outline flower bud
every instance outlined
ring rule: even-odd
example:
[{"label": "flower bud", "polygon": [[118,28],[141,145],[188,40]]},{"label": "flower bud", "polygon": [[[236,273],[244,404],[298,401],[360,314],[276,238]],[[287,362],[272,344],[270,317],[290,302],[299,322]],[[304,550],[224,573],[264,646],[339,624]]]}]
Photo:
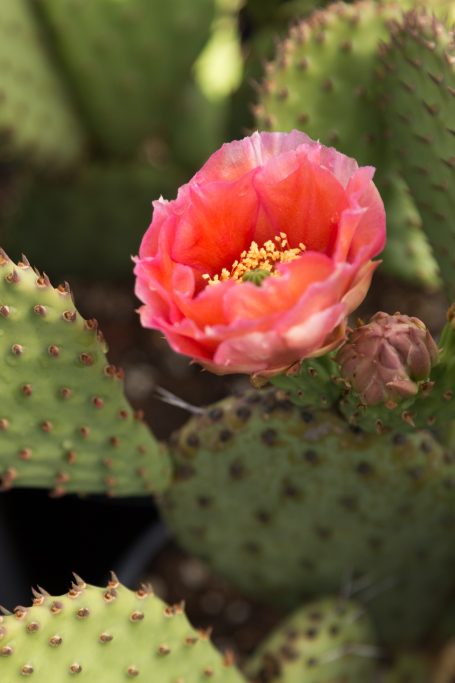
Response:
[{"label": "flower bud", "polygon": [[428,378],[432,368],[438,358],[438,348],[424,323],[417,318],[399,314],[390,315],[383,312],[377,312],[368,323],[355,329],[338,353],[336,359],[339,364],[341,375],[360,396],[361,400],[368,406],[406,398],[415,395],[419,388],[417,382]]}]

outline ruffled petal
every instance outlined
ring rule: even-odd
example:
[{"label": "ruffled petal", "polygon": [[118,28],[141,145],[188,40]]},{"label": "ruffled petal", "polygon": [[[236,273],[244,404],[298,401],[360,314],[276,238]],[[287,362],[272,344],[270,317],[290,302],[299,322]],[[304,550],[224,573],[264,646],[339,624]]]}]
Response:
[{"label": "ruffled petal", "polygon": [[256,193],[252,183],[252,176],[248,174],[233,182],[214,182],[204,185],[195,184],[190,187],[188,206],[185,213],[177,223],[171,251],[172,260],[186,264],[202,273],[217,274],[225,267],[229,268],[243,250],[249,247],[253,237],[258,211],[258,202]]},{"label": "ruffled petal", "polygon": [[306,134],[300,131],[294,130],[290,133],[270,132],[257,132],[241,140],[224,144],[219,150],[212,155],[196,175],[193,180],[199,184],[220,180],[235,181],[251,171],[262,166],[269,160],[287,151],[295,149],[302,144],[308,143],[315,144]]},{"label": "ruffled petal", "polygon": [[307,249],[327,254],[331,253],[336,239],[339,222],[343,212],[349,206],[345,190],[335,176],[326,169],[310,161],[300,148],[297,152],[284,153],[273,159],[256,174],[254,182],[264,214],[267,218],[255,233],[255,239],[259,244],[282,232],[286,233],[291,247],[296,247],[302,242]]}]

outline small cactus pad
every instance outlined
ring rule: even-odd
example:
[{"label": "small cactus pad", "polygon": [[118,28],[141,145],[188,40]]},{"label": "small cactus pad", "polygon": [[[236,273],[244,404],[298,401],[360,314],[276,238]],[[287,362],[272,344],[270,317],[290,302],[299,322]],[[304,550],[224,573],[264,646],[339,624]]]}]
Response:
[{"label": "small cactus pad", "polygon": [[0,102],[0,156],[3,161],[22,160],[49,170],[58,170],[79,161],[84,144],[84,136],[69,99],[46,52],[43,36],[34,20],[34,14],[25,0],[0,0]]},{"label": "small cactus pad", "polygon": [[385,640],[404,640],[418,637],[438,612],[451,586],[455,564],[455,547],[448,541],[455,527],[455,458],[443,450],[427,431],[405,435],[397,431],[380,437],[348,426],[343,419],[328,411],[300,408],[281,398],[281,390],[254,392],[219,402],[188,422],[171,440],[170,451],[174,464],[174,480],[161,502],[166,520],[185,548],[209,561],[214,568],[252,595],[293,606],[302,596],[326,594],[338,590],[352,573],[371,582],[371,610]]},{"label": "small cactus pad", "polygon": [[86,683],[121,683],[132,680],[166,683],[203,683],[209,680],[221,683],[240,683],[243,679],[233,666],[229,657],[223,657],[211,644],[206,633],[194,630],[184,614],[183,605],[168,606],[160,600],[146,587],[135,593],[124,587],[113,577],[105,589],[88,586],[78,578],[66,595],[53,598],[45,593],[36,593],[32,608],[17,607],[14,614],[0,618],[0,680],[5,683],[18,683],[28,677],[35,683],[61,683],[74,680]]},{"label": "small cactus pad", "polygon": [[371,623],[361,605],[341,598],[326,598],[305,606],[291,616],[265,641],[247,664],[246,672],[253,683],[333,683],[339,681],[345,683],[365,683],[372,680],[377,666],[376,659],[379,653]]},{"label": "small cactus pad", "polygon": [[160,0],[130,0],[126,2],[115,0],[34,0],[37,10],[49,29],[49,34],[71,81],[81,108],[98,144],[108,152],[122,155],[134,151],[151,136],[160,134],[171,109],[177,106],[180,90],[184,87],[193,64],[209,35],[209,28],[214,15],[214,0],[200,0],[190,3],[186,0],[174,0],[169,4]]},{"label": "small cactus pad", "polygon": [[[378,104],[378,81],[375,71],[379,44],[388,38],[388,20],[402,15],[402,3],[364,0],[350,5],[340,1],[316,12],[291,28],[289,34],[278,46],[276,58],[266,66],[265,75],[259,91],[259,99],[255,112],[258,127],[268,130],[288,130],[298,128],[327,145],[333,145],[362,164],[371,164],[377,167],[375,179],[386,206],[389,232],[389,243],[383,255],[383,267],[399,277],[432,285],[436,284],[436,268],[424,236],[421,231],[419,215],[403,181],[397,175],[397,162],[389,152],[382,112]],[[397,250],[402,255],[398,261]]]},{"label": "small cactus pad", "polygon": [[54,289],[47,278],[38,274],[26,263],[14,264],[4,253],[0,253],[0,481],[4,490],[14,485],[52,488],[55,495],[71,492],[95,493],[106,492],[112,495],[146,494],[152,491],[160,491],[167,485],[170,473],[168,456],[162,451],[138,416],[134,415],[123,394],[121,372],[108,363],[105,355],[107,348],[94,321],[84,321],[76,310],[69,290],[64,287]]},{"label": "small cactus pad", "polygon": [[339,376],[339,369],[331,354],[326,354],[325,356],[305,360],[292,366],[287,372],[273,376],[270,380],[274,386],[286,392],[286,396],[296,405],[326,408],[335,404],[342,394],[343,382]]},{"label": "small cactus pad", "polygon": [[392,135],[392,142],[402,163],[402,171],[416,201],[423,220],[423,227],[433,248],[448,295],[455,297],[454,265],[455,233],[453,218],[455,207],[455,128],[455,88],[454,45],[452,33],[432,16],[411,12],[405,16],[403,22],[393,24],[390,43],[383,49],[382,60],[384,91],[384,108],[388,115],[388,125]]}]

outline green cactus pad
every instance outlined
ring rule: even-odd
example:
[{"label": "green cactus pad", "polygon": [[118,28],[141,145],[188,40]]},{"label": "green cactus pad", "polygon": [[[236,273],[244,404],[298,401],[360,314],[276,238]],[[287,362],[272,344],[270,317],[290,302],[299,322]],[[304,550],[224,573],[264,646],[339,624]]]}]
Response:
[{"label": "green cactus pad", "polygon": [[44,270],[63,275],[130,276],[132,270],[131,255],[137,252],[142,235],[151,218],[153,199],[161,195],[165,196],[174,195],[182,179],[181,175],[175,168],[167,166],[160,168],[139,164],[97,164],[84,167],[78,174],[51,183],[37,180],[31,186],[12,216],[2,244],[9,254],[19,257],[24,245],[27,245],[27,255],[32,262],[39,263]]},{"label": "green cactus pad", "polygon": [[449,540],[455,526],[454,492],[455,480],[455,459],[440,448],[429,433],[419,432],[405,436],[399,432],[380,437],[351,428],[332,412],[295,407],[274,390],[251,393],[215,404],[205,414],[192,418],[174,438],[169,449],[174,463],[174,481],[161,502],[165,518],[181,543],[250,594],[292,606],[306,595],[321,595],[338,590],[351,575],[366,577],[376,598],[371,600],[371,610],[385,639],[390,641],[411,640],[421,635],[439,609],[451,587],[455,561],[455,549]]},{"label": "green cactus pad", "polygon": [[422,229],[422,221],[414,199],[408,186],[399,172],[395,161],[391,159],[384,166],[376,169],[374,180],[381,194],[386,209],[388,234],[385,248],[381,255],[381,270],[391,275],[414,284],[419,284],[430,290],[440,289],[441,285],[439,274],[439,269],[425,234]]},{"label": "green cactus pad", "polygon": [[393,24],[391,41],[382,54],[385,111],[388,116],[388,123],[392,136],[392,142],[402,163],[402,171],[416,201],[423,220],[423,228],[428,237],[439,265],[444,284],[450,297],[455,297],[454,263],[455,233],[453,225],[455,206],[454,176],[455,172],[455,79],[453,38],[448,30],[431,15],[408,13],[402,23]]},{"label": "green cactus pad", "polygon": [[[257,126],[273,130],[289,130],[296,128],[303,130],[310,136],[355,158],[361,164],[373,164],[378,170],[375,180],[386,204],[390,242],[383,255],[385,269],[398,276],[410,280],[418,280],[427,285],[435,285],[437,269],[420,228],[418,212],[402,181],[396,178],[397,161],[390,156],[384,131],[385,127],[382,113],[378,103],[378,82],[375,71],[378,47],[388,36],[387,22],[394,17],[401,16],[402,8],[399,3],[383,3],[367,0],[349,5],[339,2],[315,13],[294,27],[279,46],[275,60],[267,65],[265,77],[261,85],[256,114]],[[397,260],[397,245],[406,258]]]},{"label": "green cactus pad", "polygon": [[46,277],[38,275],[27,263],[16,264],[0,253],[0,481],[4,489],[16,486],[52,488],[55,495],[71,492],[90,493],[105,492],[111,495],[145,494],[165,488],[170,476],[169,459],[124,398],[120,371],[110,364],[105,355],[107,348],[94,321],[84,321],[76,310],[69,291],[65,288],[53,288]]},{"label": "green cactus pad", "polygon": [[351,5],[339,2],[314,13],[309,18],[292,27],[289,34],[278,46],[276,58],[266,66],[265,77],[262,83],[256,112],[258,124],[262,127],[280,130],[302,129],[311,137],[333,145],[354,157],[361,163],[371,163],[382,158],[383,146],[382,119],[374,101],[376,93],[374,70],[378,43],[387,37],[386,19],[397,14],[396,6],[392,5],[385,10],[383,5],[369,0]]},{"label": "green cactus pad", "polygon": [[47,23],[57,51],[68,73],[87,121],[98,143],[108,152],[121,155],[133,152],[151,136],[161,134],[171,110],[178,106],[180,89],[185,86],[192,65],[207,39],[214,12],[214,0],[199,0],[190,3],[185,0],[173,0],[172,4],[157,0],[131,0],[124,2],[113,0],[36,0],[35,4],[43,19]]},{"label": "green cactus pad", "polygon": [[221,683],[240,683],[243,679],[230,662],[214,649],[206,633],[193,629],[186,617],[182,604],[168,606],[156,597],[149,588],[143,588],[135,593],[121,586],[114,576],[105,589],[88,586],[78,578],[65,596],[52,597],[44,593],[36,593],[32,608],[17,607],[13,615],[0,618],[0,680],[10,683],[29,677],[35,683],[61,683],[75,680],[87,683],[119,683],[134,679],[167,683],[202,683],[210,679]]},{"label": "green cactus pad", "polygon": [[375,636],[371,623],[361,605],[339,598],[326,598],[304,606],[290,617],[265,641],[247,664],[246,672],[253,683],[332,683],[339,681],[345,683],[358,683],[372,680],[376,670],[379,651],[375,644]]},{"label": "green cactus pad", "polygon": [[3,161],[23,161],[49,170],[57,170],[72,165],[79,160],[83,150],[84,136],[69,99],[47,54],[44,44],[44,38],[34,20],[33,14],[25,0],[2,0],[0,4],[0,61],[1,65],[0,90],[1,103],[0,110],[0,156]]},{"label": "green cactus pad", "polygon": [[270,379],[272,385],[286,392],[286,396],[296,405],[326,408],[335,404],[342,394],[344,386],[344,382],[340,380],[338,367],[331,354],[327,354],[319,358],[307,359],[292,367],[285,373],[278,374]]}]

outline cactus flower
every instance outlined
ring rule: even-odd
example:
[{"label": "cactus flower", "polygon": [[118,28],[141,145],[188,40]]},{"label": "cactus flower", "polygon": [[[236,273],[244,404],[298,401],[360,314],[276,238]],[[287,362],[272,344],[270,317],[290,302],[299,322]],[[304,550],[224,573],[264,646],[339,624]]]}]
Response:
[{"label": "cactus flower", "polygon": [[365,405],[371,405],[404,399],[418,393],[418,381],[428,379],[432,368],[438,358],[438,347],[424,323],[417,318],[399,314],[391,315],[378,311],[367,324],[360,326],[350,334],[349,338],[337,354],[341,374],[358,394]]},{"label": "cactus flower", "polygon": [[135,267],[137,296],[143,303],[140,312],[142,325],[162,331],[174,350],[191,357],[209,369],[220,374],[240,372],[264,375],[276,374],[300,359],[320,355],[340,344],[345,334],[346,318],[364,298],[377,263],[370,260],[383,249],[385,238],[385,216],[383,204],[372,179],[374,168],[358,166],[355,160],[313,141],[300,131],[288,133],[256,133],[249,137],[223,145],[179,192],[175,201],[154,201],[153,220],[143,239]]}]

